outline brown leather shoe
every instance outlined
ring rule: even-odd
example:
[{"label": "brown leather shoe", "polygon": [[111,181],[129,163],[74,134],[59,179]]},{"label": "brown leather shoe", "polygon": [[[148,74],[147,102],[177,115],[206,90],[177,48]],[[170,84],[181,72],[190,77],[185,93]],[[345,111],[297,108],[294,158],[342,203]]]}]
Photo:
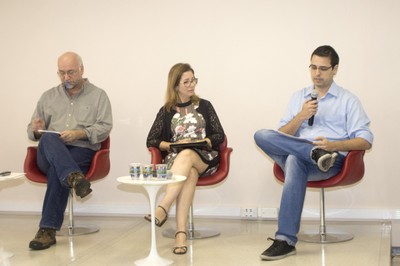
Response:
[{"label": "brown leather shoe", "polygon": [[89,187],[91,186],[90,182],[86,180],[84,175],[82,173],[78,172],[71,172],[67,177],[67,182],[69,186],[75,190],[76,195],[81,197],[82,198],[83,198],[92,192],[92,189]]},{"label": "brown leather shoe", "polygon": [[56,240],[55,235],[56,235],[56,231],[55,229],[45,228],[40,228],[35,237],[29,244],[29,248],[30,248],[34,250],[41,250],[49,248],[52,245],[56,244]]}]

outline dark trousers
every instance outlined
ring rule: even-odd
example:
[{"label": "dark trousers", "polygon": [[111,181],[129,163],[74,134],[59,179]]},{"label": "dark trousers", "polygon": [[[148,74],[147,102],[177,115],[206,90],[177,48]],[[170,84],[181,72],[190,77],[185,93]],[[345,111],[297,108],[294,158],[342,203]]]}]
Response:
[{"label": "dark trousers", "polygon": [[66,145],[59,137],[57,134],[45,133],[41,138],[38,146],[37,161],[38,166],[42,172],[46,174],[47,178],[47,188],[43,204],[42,215],[40,223],[40,228],[50,228],[58,230],[61,228],[63,222],[65,209],[67,205],[69,193],[69,186],[67,182],[67,177],[70,173],[75,172],[87,173],[90,167],[91,161],[95,153],[92,149]]}]

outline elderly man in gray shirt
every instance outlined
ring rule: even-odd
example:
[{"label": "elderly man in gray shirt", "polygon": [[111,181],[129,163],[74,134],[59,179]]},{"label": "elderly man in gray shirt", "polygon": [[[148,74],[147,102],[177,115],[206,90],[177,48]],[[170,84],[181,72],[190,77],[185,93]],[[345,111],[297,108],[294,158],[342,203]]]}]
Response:
[{"label": "elderly man in gray shirt", "polygon": [[69,189],[73,187],[77,195],[83,198],[91,192],[90,184],[85,178],[84,174],[89,170],[92,159],[95,153],[100,147],[100,143],[108,137],[112,128],[112,117],[110,101],[105,91],[90,83],[87,79],[83,78],[84,69],[81,57],[74,52],[67,52],[58,57],[58,74],[62,84],[43,93],[37,104],[28,127],[28,137],[32,140],[39,141],[37,159],[38,168],[47,176],[47,189],[43,205],[42,216],[39,226],[39,230],[33,240],[29,242],[29,247],[34,250],[40,250],[45,249],[56,243],[55,233],[62,225],[69,194]]}]

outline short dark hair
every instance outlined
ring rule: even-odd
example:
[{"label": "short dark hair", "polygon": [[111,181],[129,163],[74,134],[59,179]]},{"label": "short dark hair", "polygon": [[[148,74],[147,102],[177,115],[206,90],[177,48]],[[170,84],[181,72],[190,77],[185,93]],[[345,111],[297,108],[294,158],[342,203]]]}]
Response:
[{"label": "short dark hair", "polygon": [[332,68],[339,64],[339,57],[337,53],[334,49],[334,48],[328,45],[322,45],[324,46],[319,46],[319,47],[315,49],[311,55],[311,59],[313,55],[316,55],[322,57],[329,57],[331,62]]}]

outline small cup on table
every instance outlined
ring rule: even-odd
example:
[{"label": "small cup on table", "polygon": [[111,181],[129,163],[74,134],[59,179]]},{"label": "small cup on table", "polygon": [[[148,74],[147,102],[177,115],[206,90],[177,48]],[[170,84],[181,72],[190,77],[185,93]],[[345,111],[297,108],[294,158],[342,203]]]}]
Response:
[{"label": "small cup on table", "polygon": [[151,178],[153,178],[154,166],[153,164],[145,164],[144,166],[143,164],[142,170],[142,174],[144,179]]},{"label": "small cup on table", "polygon": [[167,165],[165,164],[156,164],[156,168],[157,178],[160,179],[165,179],[167,175]]},{"label": "small cup on table", "polygon": [[139,179],[141,175],[141,163],[130,163],[129,167],[130,173],[131,178],[134,179]]}]

